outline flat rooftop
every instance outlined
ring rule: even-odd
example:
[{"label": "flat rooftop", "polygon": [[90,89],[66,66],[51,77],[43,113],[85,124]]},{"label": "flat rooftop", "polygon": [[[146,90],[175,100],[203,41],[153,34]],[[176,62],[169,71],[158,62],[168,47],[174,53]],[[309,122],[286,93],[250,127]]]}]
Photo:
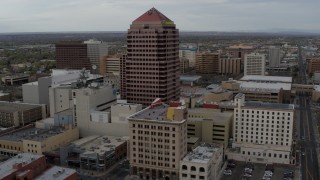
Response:
[{"label": "flat rooftop", "polygon": [[201,108],[191,108],[193,109],[188,109],[188,115],[191,114],[195,114],[200,113],[213,116],[211,117],[213,118],[196,118],[188,117],[188,121],[189,119],[194,120],[198,119],[205,120],[222,121],[228,120],[229,119],[233,116],[233,112],[225,112],[227,111],[221,112],[220,109]]},{"label": "flat rooftop", "polygon": [[253,46],[250,46],[242,44],[237,44],[239,45],[233,45],[228,47],[228,49],[253,49]]},{"label": "flat rooftop", "polygon": [[38,141],[42,141],[46,139],[64,132],[66,130],[62,127],[54,127],[50,129],[42,129],[34,127],[29,127],[31,128],[22,129],[22,128],[11,132],[2,136],[0,136],[0,140],[5,140],[9,141],[22,142],[22,140],[29,140]]},{"label": "flat rooftop", "polygon": [[[164,121],[172,123],[180,123],[180,121],[176,121],[167,119],[167,113],[171,110],[169,105],[165,104],[166,103],[162,103],[152,106],[150,106],[128,117],[129,120],[141,120],[160,121]],[[182,106],[178,106],[180,107],[172,107],[172,108],[177,109],[181,109],[185,108]]]},{"label": "flat rooftop", "polygon": [[87,155],[96,154],[102,155],[106,152],[114,150],[115,148],[124,143],[128,141],[129,138],[128,137],[124,137],[104,136],[89,136],[84,138],[83,138],[72,143],[73,144],[83,152],[81,155],[83,156]]},{"label": "flat rooftop", "polygon": [[222,150],[222,145],[220,144],[207,143],[203,143],[195,148],[194,150],[190,152],[184,157],[182,161],[185,162],[199,163],[203,164],[207,164],[210,160],[214,158],[215,154],[216,153],[220,150]]},{"label": "flat rooftop", "polygon": [[291,84],[287,83],[274,83],[258,82],[254,82],[238,81],[240,84],[240,88],[241,90],[252,91],[262,91],[273,92],[277,92],[281,89],[286,90],[291,90]]},{"label": "flat rooftop", "polygon": [[192,75],[180,75],[180,80],[182,81],[186,81],[191,82],[199,80],[201,77],[202,76]]},{"label": "flat rooftop", "polygon": [[281,109],[292,110],[294,109],[294,105],[292,104],[284,104],[274,103],[258,102],[252,101],[248,101],[244,103],[244,107],[259,108],[276,109]]},{"label": "flat rooftop", "polygon": [[68,168],[56,166],[54,166],[52,167],[36,178],[34,179],[37,180],[63,180],[76,173],[76,170]]},{"label": "flat rooftop", "polygon": [[24,103],[18,103],[12,102],[0,101],[0,112],[5,112],[9,113],[21,111],[24,111],[39,107],[41,107],[41,105],[30,104]]},{"label": "flat rooftop", "polygon": [[162,104],[156,106],[152,108],[149,107],[143,110],[136,113],[129,117],[129,119],[138,119],[149,120],[166,121],[167,119],[167,110],[169,106],[165,104],[162,103]]},{"label": "flat rooftop", "polygon": [[292,83],[292,77],[276,76],[266,76],[252,75],[248,75],[243,77],[239,80],[242,81],[247,81],[264,82],[279,82],[288,83]]},{"label": "flat rooftop", "polygon": [[13,165],[22,163],[23,166],[25,166],[38,159],[44,156],[44,155],[33,154],[29,153],[21,153],[16,156],[9,159],[8,160],[1,163],[0,164],[0,179],[2,179],[12,173],[16,171],[18,171],[17,170],[13,168]]}]

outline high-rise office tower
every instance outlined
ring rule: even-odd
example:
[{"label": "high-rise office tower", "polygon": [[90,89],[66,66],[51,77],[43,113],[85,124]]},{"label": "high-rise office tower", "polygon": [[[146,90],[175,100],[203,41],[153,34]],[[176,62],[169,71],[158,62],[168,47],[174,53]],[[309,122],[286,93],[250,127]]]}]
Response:
[{"label": "high-rise office tower", "polygon": [[280,48],[272,46],[269,49],[269,67],[279,67],[280,65]]},{"label": "high-rise office tower", "polygon": [[108,53],[108,44],[106,42],[94,40],[95,39],[91,39],[83,42],[87,45],[87,54],[89,58],[91,65],[95,65],[98,66],[100,62],[100,58],[103,56],[106,56]]},{"label": "high-rise office tower", "polygon": [[153,8],[148,11],[132,22],[127,35],[127,57],[125,61],[121,63],[121,98],[125,99],[129,102],[138,103],[145,105],[149,105],[155,98],[160,98],[165,102],[178,99],[180,91],[179,78],[179,67],[180,63],[179,58],[179,32],[173,21],[154,8]]},{"label": "high-rise office tower", "polygon": [[215,73],[218,74],[219,72],[219,64],[220,54],[218,53],[198,52],[200,53],[196,53],[196,60],[195,64],[196,68],[195,68],[197,73],[204,74],[211,74]]},{"label": "high-rise office tower", "polygon": [[[57,68],[60,69],[81,69],[85,68],[85,69],[89,70],[93,67],[91,66],[94,65],[99,66],[100,60],[101,57],[107,55],[108,53],[108,48],[107,43],[101,41],[91,40],[93,39],[86,41],[83,42],[79,41],[61,42],[56,44],[56,58]],[[98,72],[94,72],[92,73],[96,73]]]},{"label": "high-rise office tower", "polygon": [[62,42],[58,43],[55,45],[56,49],[56,67],[59,69],[80,69],[84,68],[89,69],[91,68],[91,64],[87,54],[87,45],[79,41],[74,41],[72,42]]},{"label": "high-rise office tower", "polygon": [[260,75],[264,76],[265,74],[265,57],[263,54],[255,53],[251,53],[249,54],[245,54],[244,65],[244,75]]}]

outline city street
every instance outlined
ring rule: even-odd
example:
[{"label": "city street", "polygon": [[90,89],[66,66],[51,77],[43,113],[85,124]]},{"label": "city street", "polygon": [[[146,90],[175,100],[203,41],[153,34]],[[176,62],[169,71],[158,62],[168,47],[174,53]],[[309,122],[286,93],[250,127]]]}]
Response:
[{"label": "city street", "polygon": [[[299,96],[299,103],[298,101],[299,108],[296,109],[299,111],[299,116],[298,116],[300,124],[300,128],[299,132],[300,136],[300,157],[302,180],[315,180],[320,179],[319,172],[318,156],[317,152],[318,144],[316,140],[314,130],[317,125],[313,123],[312,112],[310,106],[310,96],[306,93],[300,91],[297,95]],[[305,65],[304,64],[301,53],[301,49],[299,46],[299,61],[300,69],[299,74],[301,79],[300,83],[305,84],[307,81]]]}]

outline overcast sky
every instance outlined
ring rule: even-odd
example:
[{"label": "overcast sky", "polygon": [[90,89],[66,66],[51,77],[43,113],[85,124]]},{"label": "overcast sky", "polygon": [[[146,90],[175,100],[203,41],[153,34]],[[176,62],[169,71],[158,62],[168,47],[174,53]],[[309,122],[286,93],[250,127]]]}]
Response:
[{"label": "overcast sky", "polygon": [[302,30],[320,32],[320,0],[0,0],[0,32],[45,32],[68,31],[126,31],[132,21],[151,8],[154,7],[174,21],[178,28],[183,31],[257,31]]}]

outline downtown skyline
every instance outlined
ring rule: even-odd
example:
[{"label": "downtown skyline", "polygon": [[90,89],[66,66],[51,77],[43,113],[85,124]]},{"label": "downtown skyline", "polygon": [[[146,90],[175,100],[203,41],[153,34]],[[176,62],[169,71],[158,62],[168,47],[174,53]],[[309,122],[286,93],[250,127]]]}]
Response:
[{"label": "downtown skyline", "polygon": [[302,1],[294,0],[290,1],[286,0],[281,0],[277,1],[273,0],[267,2],[259,0],[205,0],[193,1],[187,0],[183,1],[179,0],[174,1],[164,0],[160,2],[143,0],[135,1],[124,0],[120,1],[106,0],[96,0],[92,1],[86,0],[51,1],[45,0],[41,1],[31,0],[3,0],[0,9],[0,33],[25,32],[54,32],[77,31],[125,31],[128,29],[127,25],[137,16],[142,12],[153,7],[173,18],[179,30],[184,31],[214,31],[237,32],[320,32],[320,26],[317,22],[316,18],[320,16],[320,12],[316,10],[320,6],[320,2],[314,0]]}]

